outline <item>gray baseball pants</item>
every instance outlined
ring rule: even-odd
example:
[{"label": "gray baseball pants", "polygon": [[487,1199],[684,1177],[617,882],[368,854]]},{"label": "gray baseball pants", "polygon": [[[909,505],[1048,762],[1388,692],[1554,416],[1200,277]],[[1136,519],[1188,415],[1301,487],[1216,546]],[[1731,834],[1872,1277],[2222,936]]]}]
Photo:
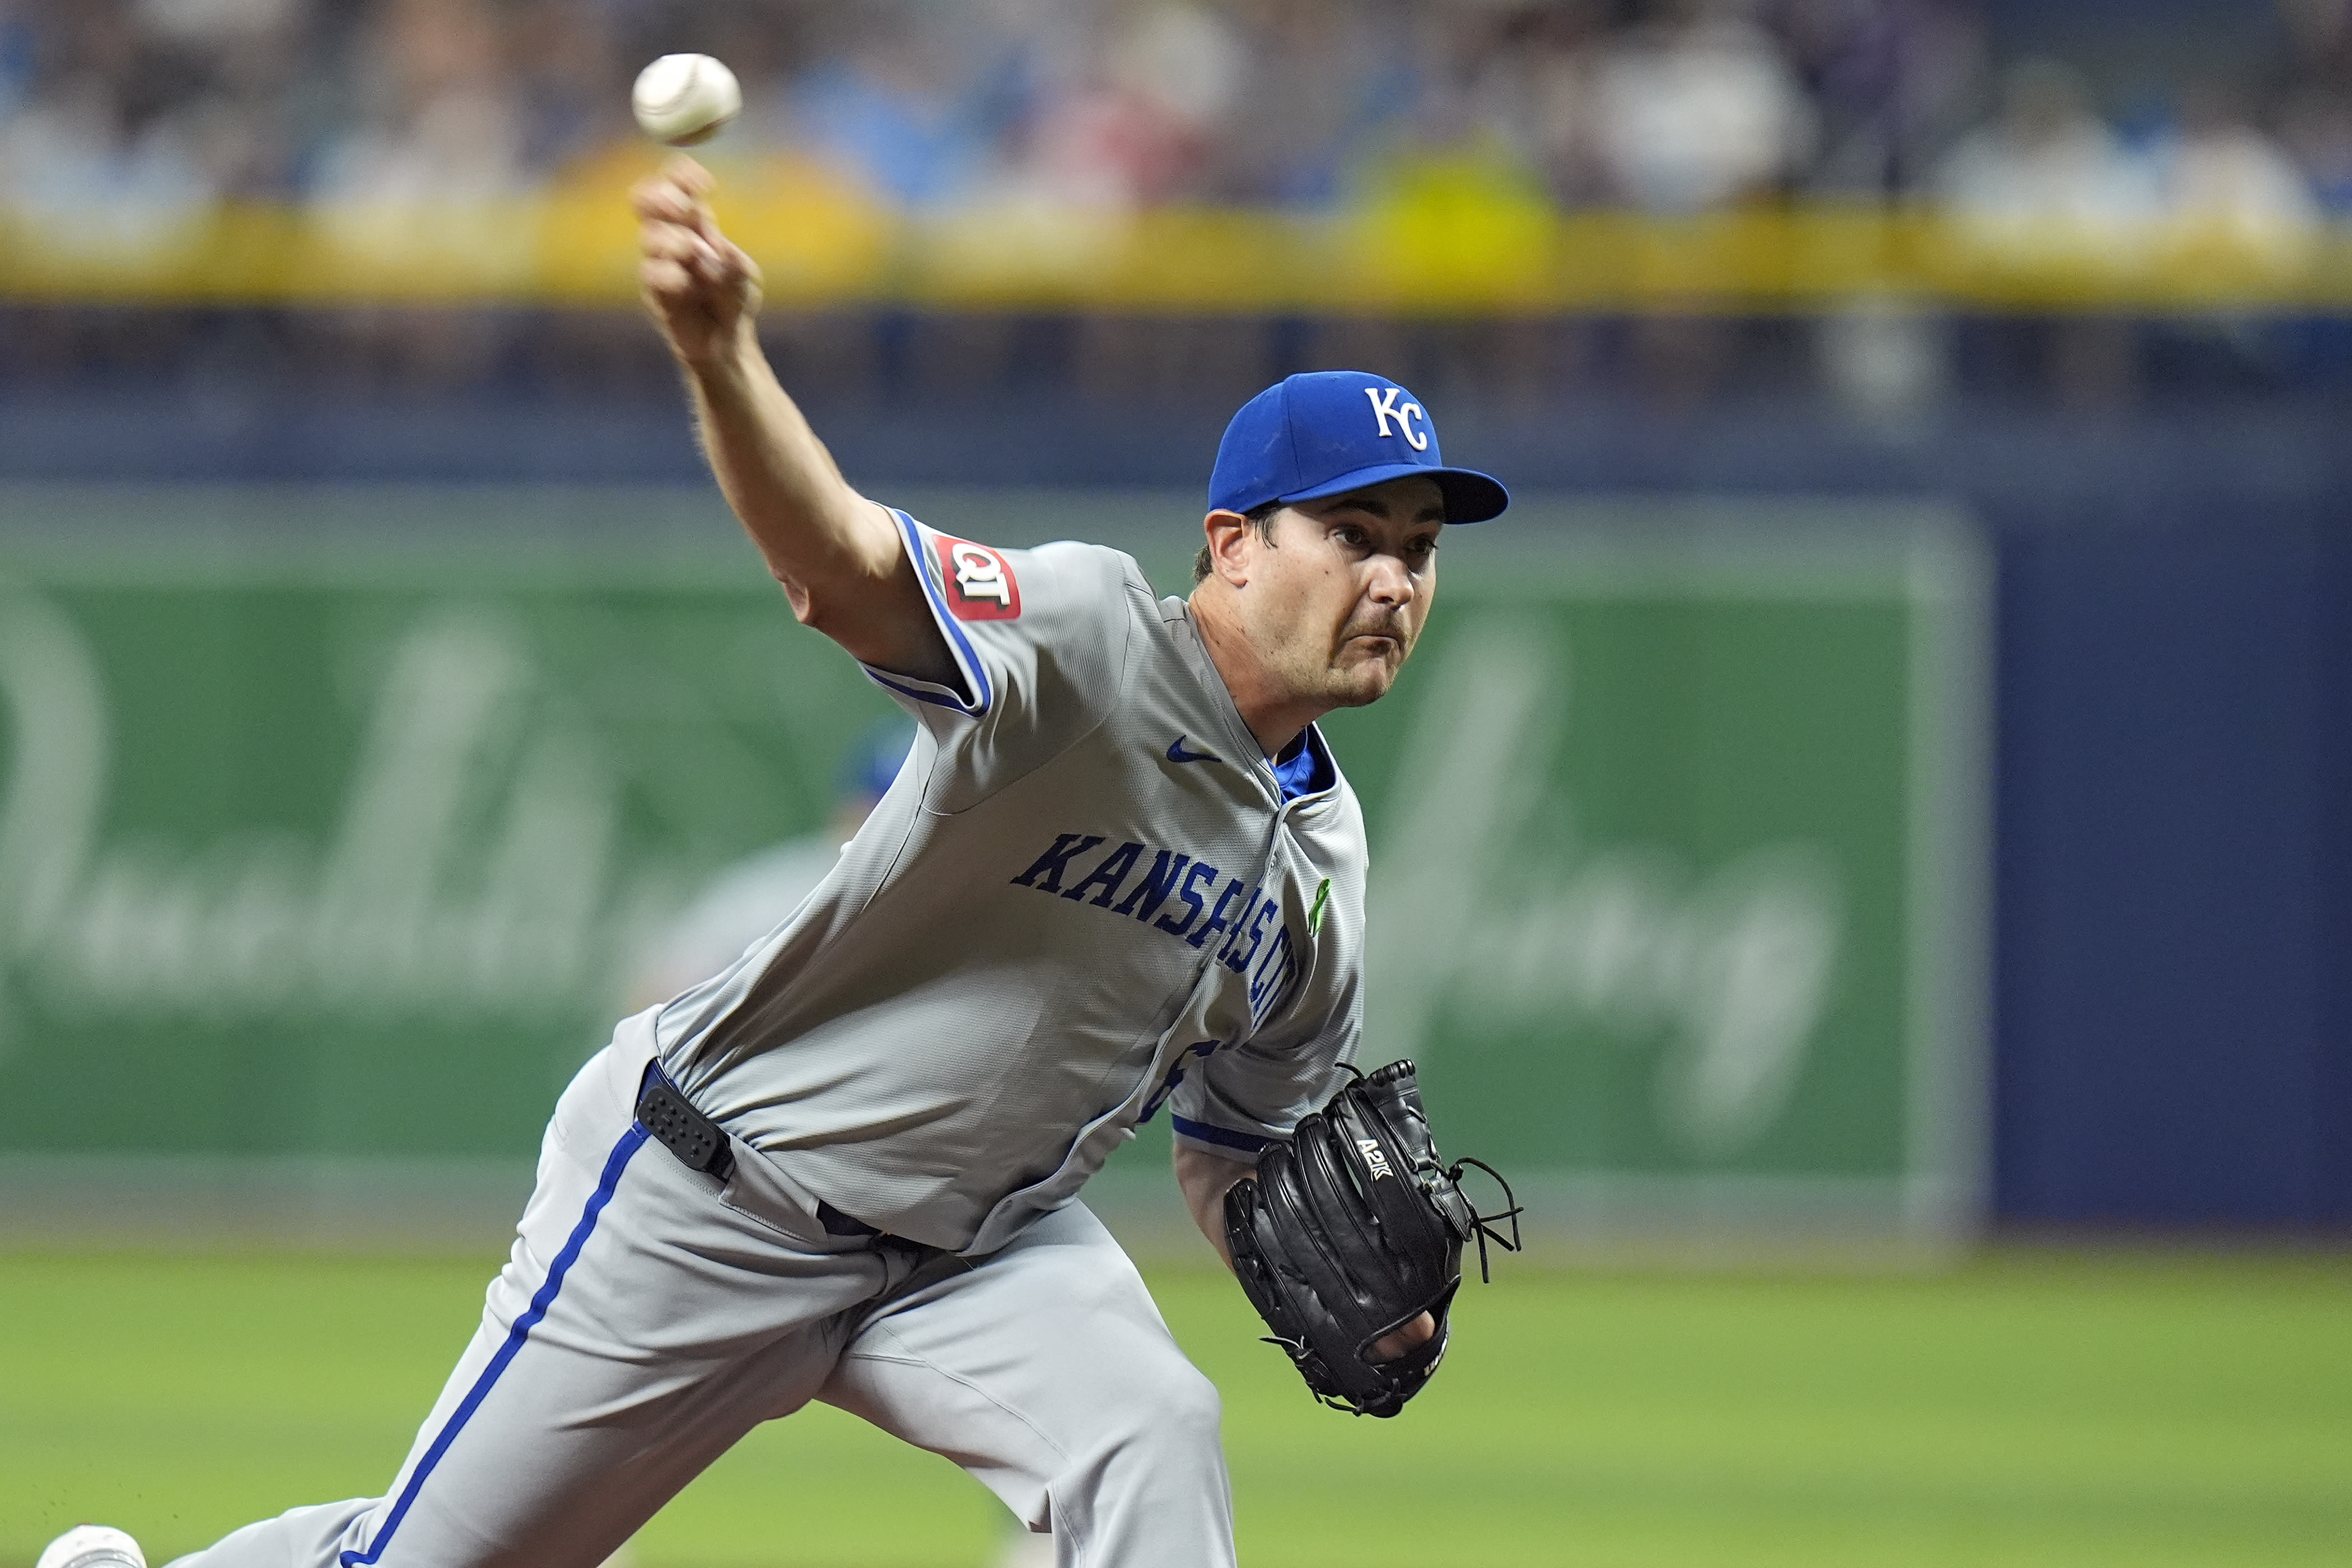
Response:
[{"label": "gray baseball pants", "polygon": [[[385,1497],[306,1507],[240,1530],[171,1568],[593,1568],[749,1428],[821,1399],[965,1468],[1034,1528],[1052,1530],[1061,1568],[1221,1568],[1234,1563],[1229,1491],[1218,1436],[1218,1394],[1181,1353],[1131,1264],[1096,1217],[1077,1205],[1045,1217],[996,1254],[968,1259],[890,1240],[829,1236],[770,1162],[740,1143],[728,1182],[687,1168],[633,1119],[646,1051],[615,1044],[591,1059],[558,1102],[510,1259],[489,1289],[483,1320]],[[797,1506],[789,1475],[776,1477],[780,1529]]]}]

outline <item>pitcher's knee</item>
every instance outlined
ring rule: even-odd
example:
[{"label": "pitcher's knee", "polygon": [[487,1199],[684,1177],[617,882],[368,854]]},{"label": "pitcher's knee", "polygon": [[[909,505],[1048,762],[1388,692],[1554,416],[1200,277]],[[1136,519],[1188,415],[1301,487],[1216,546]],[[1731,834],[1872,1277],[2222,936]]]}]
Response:
[{"label": "pitcher's knee", "polygon": [[1162,1408],[1165,1418],[1190,1436],[1213,1447],[1218,1443],[1222,1416],[1222,1397],[1214,1384],[1202,1373],[1188,1365],[1183,1377],[1175,1381],[1175,1386],[1169,1390]]},{"label": "pitcher's knee", "polygon": [[1187,1363],[1156,1381],[1147,1395],[1129,1402],[1118,1445],[1157,1470],[1181,1470],[1203,1465],[1221,1466],[1221,1396],[1212,1382]]},{"label": "pitcher's knee", "polygon": [[1147,1391],[1129,1384],[1107,1407],[1112,1418],[1097,1427],[1092,1445],[1066,1453],[1064,1466],[1048,1486],[1054,1529],[1086,1568],[1144,1568],[1228,1564],[1232,1563],[1230,1500],[1220,1438],[1221,1401],[1213,1384],[1186,1363],[1179,1373],[1151,1380]]}]

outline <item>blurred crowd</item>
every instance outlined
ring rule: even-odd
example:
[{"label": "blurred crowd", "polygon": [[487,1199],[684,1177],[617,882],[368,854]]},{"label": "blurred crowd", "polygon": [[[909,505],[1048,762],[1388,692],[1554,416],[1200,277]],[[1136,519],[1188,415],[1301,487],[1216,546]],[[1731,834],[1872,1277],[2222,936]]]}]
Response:
[{"label": "blurred crowd", "polygon": [[1996,62],[1968,0],[0,0],[0,200],[23,211],[109,205],[185,208],[231,198],[355,203],[502,197],[559,184],[628,144],[630,78],[656,53],[691,48],[726,58],[745,82],[747,109],[727,148],[737,157],[766,148],[819,163],[885,205],[915,211],[1010,202],[1121,209],[1179,202],[1329,207],[1429,166],[1576,205],[1685,212],[1789,195],[1871,198],[1919,194],[1989,213],[2111,215],[2189,205],[2294,223],[2352,203],[2352,8],[2343,0],[2283,0],[2281,56],[2255,79],[2183,79],[2168,102],[2138,104],[2117,124],[2084,78],[2053,59]]},{"label": "blurred crowd", "polygon": [[[2271,0],[2260,47],[2206,50],[2187,32],[2122,75],[2115,48],[2072,63],[2043,54],[1991,0],[0,0],[0,243],[20,257],[269,256],[279,234],[323,235],[385,276],[424,276],[456,247],[492,298],[535,297],[494,269],[573,249],[500,249],[504,207],[530,195],[583,197],[562,211],[602,215],[650,153],[626,108],[635,72],[662,52],[714,53],[743,80],[745,112],[708,154],[796,198],[772,204],[756,245],[777,283],[795,245],[858,278],[896,276],[862,235],[972,233],[989,251],[1084,267],[1086,235],[1148,231],[1105,218],[1186,205],[1439,219],[1465,266],[1493,268],[1495,249],[1462,215],[1623,210],[1665,216],[1798,204],[1920,204],[1958,219],[1935,254],[1992,278],[2221,278],[2224,288],[2293,289],[2336,256],[2326,220],[2352,208],[2352,0]],[[777,351],[877,397],[1029,380],[1092,395],[1178,399],[1246,391],[1294,362],[1364,363],[1530,409],[1577,388],[1634,384],[1666,407],[1812,379],[1875,419],[1933,405],[1952,386],[2042,387],[2073,403],[2121,404],[2173,372],[2195,384],[2352,375],[2352,341],[2316,316],[2301,326],[2221,308],[2125,322],[2114,311],[2017,312],[1965,328],[1866,288],[1803,325],[1653,309],[1620,323],[1500,309],[1418,321],[1334,307],[1315,318],[1102,307],[1059,323],[1006,313],[772,311]],[[22,302],[0,320],[0,382],[101,364],[224,363],[283,378],[446,386],[545,362],[558,380],[667,385],[638,327],[567,311],[530,322],[459,310],[309,310],[214,345],[194,316],[172,327]],[[300,204],[296,228],[243,222],[239,251],[207,226],[226,203]],[[485,224],[412,222],[417,202],[481,204]]]}]

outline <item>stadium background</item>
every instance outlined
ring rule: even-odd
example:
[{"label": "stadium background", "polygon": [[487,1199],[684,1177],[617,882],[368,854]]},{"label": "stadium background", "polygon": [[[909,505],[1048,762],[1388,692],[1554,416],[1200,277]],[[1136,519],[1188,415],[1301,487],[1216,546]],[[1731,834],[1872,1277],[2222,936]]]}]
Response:
[{"label": "stadium background", "polygon": [[[1447,1380],[1377,1432],[1309,1410],[1171,1212],[1147,1137],[1100,1184],[1181,1336],[1227,1394],[1244,1551],[1258,1562],[2181,1563],[2334,1562],[2352,1534],[2344,1237],[2352,1215],[2352,572],[2344,409],[2352,351],[2352,16],[2342,4],[1960,0],[676,3],[649,0],[0,0],[0,1555],[22,1561],[74,1518],[113,1517],[168,1553],[288,1503],[378,1486],[469,1321],[550,1094],[630,992],[663,923],[704,879],[824,819],[838,756],[887,706],[779,614],[701,474],[672,370],[630,303],[626,80],[664,49],[717,52],[744,76],[747,114],[710,152],[730,223],[768,268],[770,353],[855,482],[949,529],[1006,543],[1074,533],[1120,544],[1175,589],[1215,433],[1238,400],[1287,371],[1349,363],[1398,376],[1438,410],[1448,454],[1514,485],[1513,521],[1448,543],[1449,614],[1392,701],[1332,726],[1370,806],[1391,931],[1423,931],[1375,976],[1376,1051],[1424,1056],[1456,1149],[1497,1155],[1537,1200],[1535,1257],[1471,1300]],[[646,1563],[979,1563],[999,1549],[993,1505],[946,1467],[815,1412],[760,1434],[646,1531]]]}]

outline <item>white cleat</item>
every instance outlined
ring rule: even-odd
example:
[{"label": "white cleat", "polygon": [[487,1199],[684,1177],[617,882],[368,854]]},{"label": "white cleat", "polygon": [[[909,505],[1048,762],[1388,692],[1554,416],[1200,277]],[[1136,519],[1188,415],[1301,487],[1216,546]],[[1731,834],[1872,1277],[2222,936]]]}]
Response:
[{"label": "white cleat", "polygon": [[117,1529],[85,1523],[53,1540],[39,1558],[36,1568],[148,1568],[142,1554],[133,1537]]}]

